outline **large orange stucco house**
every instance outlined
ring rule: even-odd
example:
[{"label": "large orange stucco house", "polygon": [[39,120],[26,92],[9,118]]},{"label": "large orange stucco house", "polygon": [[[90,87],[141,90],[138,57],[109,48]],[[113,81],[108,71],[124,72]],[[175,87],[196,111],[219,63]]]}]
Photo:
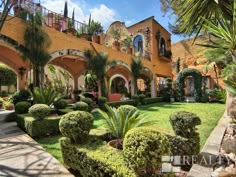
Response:
[{"label": "large orange stucco house", "polygon": [[[43,7],[36,4],[34,7],[42,12],[43,16],[44,29],[48,34],[52,42],[47,51],[52,55],[49,64],[61,67],[69,72],[73,79],[73,85],[74,89],[78,89],[81,84],[78,79],[86,70],[86,59],[84,56],[84,51],[89,49],[95,52],[102,52],[108,54],[109,60],[110,61],[116,60],[116,65],[108,65],[106,69],[106,85],[110,94],[117,92],[117,89],[111,88],[114,84],[112,84],[116,78],[120,78],[124,80],[124,85],[132,95],[133,93],[133,80],[131,70],[131,57],[134,55],[141,58],[144,68],[142,71],[142,76],[138,82],[139,88],[143,89],[145,88],[144,83],[147,79],[150,81],[150,88],[151,96],[154,97],[157,95],[159,81],[167,77],[172,77],[171,60],[171,34],[165,29],[152,17],[150,17],[131,26],[126,27],[124,23],[116,21],[117,22],[112,23],[106,33],[101,33],[99,42],[85,40],[86,38],[79,38],[75,36],[75,32],[85,28],[85,30],[81,32],[86,32],[86,25],[75,20],[72,27],[68,22],[72,19],[66,19],[57,14],[50,11]],[[27,83],[27,73],[31,70],[29,62],[23,62],[21,52],[17,49],[20,45],[24,46],[24,40],[23,38],[26,26],[26,22],[19,18],[13,18],[13,19],[6,21],[1,32],[0,41],[0,62],[5,63],[14,70],[18,77],[18,89],[25,89],[29,83]],[[119,50],[113,46],[114,42],[111,30],[113,28],[119,29],[121,33],[121,37],[119,40],[120,46]],[[131,44],[129,48],[123,48],[124,39],[127,37],[131,38]],[[24,68],[23,73],[19,68]],[[31,2],[24,1],[28,3],[33,3]]]},{"label": "large orange stucco house", "polygon": [[[218,85],[219,87],[223,88],[223,80],[221,75],[221,71],[218,65],[213,65],[209,67],[208,68],[208,72],[205,68],[206,68],[206,65],[204,53],[204,47],[197,45],[198,44],[206,44],[209,39],[208,36],[199,36],[194,42],[194,38],[187,39],[176,43],[172,44],[171,48],[172,50],[172,68],[173,80],[175,80],[177,75],[175,64],[179,58],[180,64],[180,71],[186,68],[192,68],[196,69],[201,72],[201,73],[205,80],[207,88],[212,89]],[[192,94],[190,92],[194,90],[193,79],[195,79],[191,77],[187,77],[186,80],[186,85],[185,92],[188,96]]]}]

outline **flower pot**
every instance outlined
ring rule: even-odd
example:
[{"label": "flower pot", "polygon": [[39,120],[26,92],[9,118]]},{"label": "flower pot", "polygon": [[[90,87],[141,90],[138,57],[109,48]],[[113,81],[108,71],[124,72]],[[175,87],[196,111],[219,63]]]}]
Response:
[{"label": "flower pot", "polygon": [[100,36],[97,35],[93,35],[92,38],[92,42],[94,42],[100,44]]},{"label": "flower pot", "polygon": [[130,47],[131,48],[127,48],[126,51],[127,54],[132,54],[132,48]]},{"label": "flower pot", "polygon": [[6,105],[5,106],[5,110],[14,110],[14,104],[8,104]]},{"label": "flower pot", "polygon": [[114,139],[116,140],[112,140],[107,143],[107,144],[110,148],[118,150],[122,150],[123,148],[123,140],[121,139]]}]

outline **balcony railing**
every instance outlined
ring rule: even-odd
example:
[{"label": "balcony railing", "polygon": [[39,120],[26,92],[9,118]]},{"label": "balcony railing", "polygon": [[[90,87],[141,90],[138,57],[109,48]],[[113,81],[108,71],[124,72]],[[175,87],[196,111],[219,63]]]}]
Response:
[{"label": "balcony railing", "polygon": [[18,3],[13,6],[13,11],[11,11],[9,15],[13,15],[23,19],[26,20],[28,19],[26,11],[27,12],[31,14],[40,13],[42,16],[43,21],[43,25],[47,26],[48,27],[53,28],[59,31],[64,32],[72,32],[73,34],[80,33],[87,33],[88,29],[88,26],[84,23],[78,21],[68,17],[65,17],[61,14],[56,13],[50,10],[49,10],[40,4],[39,3],[35,3],[29,0],[20,0],[22,1],[18,1]]}]

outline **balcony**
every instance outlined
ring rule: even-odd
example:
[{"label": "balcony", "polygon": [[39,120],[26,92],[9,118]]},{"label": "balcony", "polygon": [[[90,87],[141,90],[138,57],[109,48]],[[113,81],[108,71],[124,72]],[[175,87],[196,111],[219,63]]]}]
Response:
[{"label": "balcony", "polygon": [[160,53],[160,59],[170,62],[171,62],[172,52],[169,50],[165,50],[164,53]]}]

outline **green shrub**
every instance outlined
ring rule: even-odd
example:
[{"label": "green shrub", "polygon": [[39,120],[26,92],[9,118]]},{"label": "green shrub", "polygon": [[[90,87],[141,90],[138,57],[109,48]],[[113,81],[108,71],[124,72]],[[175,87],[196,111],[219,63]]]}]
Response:
[{"label": "green shrub", "polygon": [[29,108],[29,113],[36,119],[40,120],[44,118],[50,114],[50,107],[44,104],[36,104],[34,105]]},{"label": "green shrub", "polygon": [[44,137],[50,135],[55,135],[60,133],[59,130],[59,125],[60,117],[49,117],[44,119],[40,121],[38,121],[29,115],[25,114],[26,115],[18,115],[16,119],[16,121],[18,125],[21,129],[25,131],[32,137]]},{"label": "green shrub", "polygon": [[104,104],[108,103],[107,102],[107,98],[105,97],[101,97],[99,98],[98,99],[98,105],[100,109],[105,110],[105,108]]},{"label": "green shrub", "polygon": [[31,93],[27,90],[20,90],[20,91],[15,93],[12,98],[14,104],[15,104],[22,101],[26,101],[31,97]]},{"label": "green shrub", "polygon": [[110,106],[113,107],[118,107],[122,105],[130,105],[137,106],[139,102],[135,100],[126,100],[124,101],[110,102],[106,103]]},{"label": "green shrub", "polygon": [[39,88],[35,87],[33,91],[33,97],[34,103],[39,104],[45,104],[49,106],[54,102],[57,97],[59,93],[53,88],[49,87]]},{"label": "green shrub", "polygon": [[71,112],[63,116],[62,117],[60,121],[59,126],[61,132],[63,136],[70,138],[70,140],[74,143],[82,143],[86,141],[84,140],[87,140],[89,133],[89,132],[93,125],[93,117],[90,113],[83,111],[73,111],[75,112]]},{"label": "green shrub", "polygon": [[135,171],[138,176],[155,176],[159,172],[161,172],[157,170],[160,169],[162,164],[161,157],[163,155],[169,155],[170,153],[168,138],[157,131],[153,129],[149,128],[137,128],[130,130],[126,135],[124,139],[123,148],[123,152],[125,160],[128,166]]},{"label": "green shrub", "polygon": [[60,99],[56,101],[53,103],[53,104],[56,110],[57,109],[62,109],[66,108],[68,104],[67,103],[64,99]]},{"label": "green shrub", "polygon": [[18,117],[16,113],[14,112],[8,115],[7,116],[4,121],[7,122],[11,122],[16,121],[17,117]]},{"label": "green shrub", "polygon": [[89,110],[89,108],[88,104],[82,101],[78,101],[80,102],[75,103],[73,107],[74,110],[87,111]]},{"label": "green shrub", "polygon": [[60,139],[61,151],[62,149],[63,162],[68,166],[74,170],[78,170],[82,177],[136,177],[135,173],[125,165],[124,159],[121,151],[116,151],[113,149],[108,147],[104,141],[100,140],[95,141],[91,141],[85,144],[79,145],[71,143],[69,139],[63,137]]},{"label": "green shrub", "polygon": [[170,122],[175,133],[177,135],[185,138],[188,139],[188,143],[187,143],[189,148],[188,155],[196,155],[199,153],[200,149],[200,139],[199,134],[196,130],[196,126],[201,124],[201,120],[200,119],[196,114],[188,112],[182,111],[178,112],[176,112],[171,115],[170,118]]},{"label": "green shrub", "polygon": [[116,109],[117,108],[113,108],[107,105],[105,105],[107,110],[107,112],[105,112],[101,110],[98,109],[98,111],[101,115],[103,119],[105,119],[107,127],[108,127],[112,135],[118,139],[123,139],[126,133],[130,130],[136,127],[140,127],[145,126],[152,125],[156,123],[156,121],[151,120],[147,119],[142,113],[141,115],[139,111],[132,112],[128,114],[126,114],[127,109],[121,108],[123,107]]},{"label": "green shrub", "polygon": [[181,156],[185,155],[190,154],[189,151],[190,150],[188,144],[188,139],[185,138],[180,136],[175,136],[167,135],[169,141],[170,147],[170,148],[172,155],[177,156]]},{"label": "green shrub", "polygon": [[180,112],[176,112],[170,115],[170,122],[173,129],[176,135],[177,135],[188,138],[188,137],[192,137],[190,136],[195,133],[196,128],[195,128],[196,126],[201,124],[201,120],[200,119],[196,114],[190,112],[182,111],[178,111]]},{"label": "green shrub", "polygon": [[88,110],[89,112],[92,111],[93,107],[93,100],[91,98],[85,97],[86,98],[81,98],[80,101],[82,101],[88,104]]},{"label": "green shrub", "polygon": [[31,106],[31,104],[30,103],[25,101],[20,101],[22,102],[18,102],[15,106],[15,112],[18,114],[23,114],[28,113],[29,109]]},{"label": "green shrub", "polygon": [[142,105],[146,104],[145,103],[145,100],[144,100],[146,97],[146,95],[142,94],[139,95],[139,100]]},{"label": "green shrub", "polygon": [[0,93],[0,97],[7,97],[8,96],[8,92],[4,91],[1,91]]},{"label": "green shrub", "polygon": [[161,97],[157,97],[155,98],[145,98],[144,100],[145,104],[151,104],[161,102],[163,101],[163,98]]},{"label": "green shrub", "polygon": [[138,108],[135,107],[131,105],[123,105],[119,107],[118,110],[123,109],[126,116],[127,115],[130,113],[132,114],[137,111],[138,111]]}]

